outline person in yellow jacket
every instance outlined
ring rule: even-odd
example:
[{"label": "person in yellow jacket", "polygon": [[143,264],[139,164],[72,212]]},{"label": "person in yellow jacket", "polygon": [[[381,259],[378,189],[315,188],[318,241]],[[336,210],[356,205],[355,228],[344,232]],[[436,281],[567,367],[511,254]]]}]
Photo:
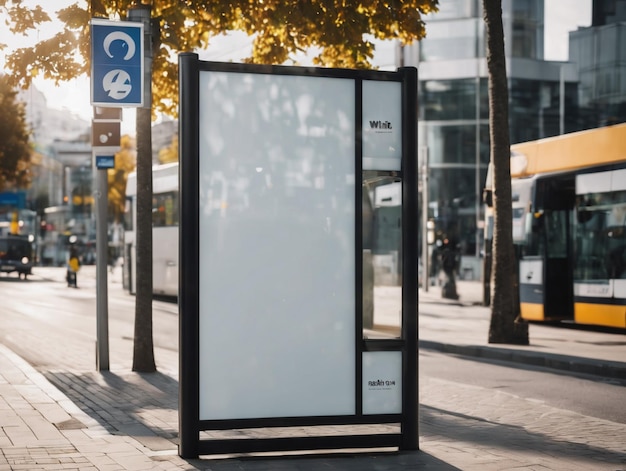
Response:
[{"label": "person in yellow jacket", "polygon": [[66,280],[67,278],[68,287],[73,287],[77,288],[77,274],[80,268],[80,263],[77,251],[75,247],[70,247],[70,253],[68,262]]}]

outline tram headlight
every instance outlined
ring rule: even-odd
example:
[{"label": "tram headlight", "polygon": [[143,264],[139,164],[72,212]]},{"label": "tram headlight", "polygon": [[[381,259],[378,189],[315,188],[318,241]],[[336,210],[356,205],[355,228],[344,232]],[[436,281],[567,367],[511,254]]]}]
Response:
[{"label": "tram headlight", "polygon": [[22,256],[21,263],[25,265],[29,263],[29,258],[26,256],[24,256],[23,258]]}]

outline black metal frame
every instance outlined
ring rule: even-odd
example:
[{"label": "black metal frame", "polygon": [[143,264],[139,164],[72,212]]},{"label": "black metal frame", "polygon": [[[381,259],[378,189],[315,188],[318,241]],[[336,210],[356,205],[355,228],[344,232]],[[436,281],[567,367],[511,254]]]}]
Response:
[{"label": "black metal frame", "polygon": [[[193,52],[179,55],[180,98],[179,129],[179,145],[180,167],[179,175],[180,201],[180,243],[179,303],[180,319],[179,410],[180,436],[179,455],[185,458],[194,458],[206,454],[325,449],[395,447],[402,449],[418,449],[417,326],[417,289],[418,283],[417,260],[417,72],[415,68],[402,68],[394,72],[202,62]],[[201,71],[233,72],[342,78],[355,80],[355,169],[357,180],[362,174],[362,80],[396,81],[402,83],[402,168],[401,173],[403,193],[402,254],[403,277],[402,294],[402,337],[398,339],[378,340],[362,338],[362,244],[361,189],[359,184],[355,184],[355,272],[355,354],[355,414],[344,416],[263,418],[226,420],[199,420],[199,294],[200,287],[198,257],[200,245],[199,236],[199,76]],[[362,354],[366,351],[402,351],[402,414],[362,415]],[[328,425],[383,424],[400,423],[401,433],[325,436],[200,440],[200,431],[249,428]]]}]

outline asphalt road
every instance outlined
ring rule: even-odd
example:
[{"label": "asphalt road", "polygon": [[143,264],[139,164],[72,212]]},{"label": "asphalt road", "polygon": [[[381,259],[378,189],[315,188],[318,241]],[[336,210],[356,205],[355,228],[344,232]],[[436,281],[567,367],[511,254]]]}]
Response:
[{"label": "asphalt road", "polygon": [[[34,366],[38,368],[68,368],[85,371],[93,371],[95,367],[96,323],[97,305],[95,271],[94,267],[87,267],[78,274],[78,289],[67,287],[63,278],[65,269],[34,267],[34,274],[25,281],[13,276],[0,276],[0,294],[2,301],[0,308],[0,342],[8,346]],[[109,348],[111,368],[129,368],[132,363],[135,297],[123,291],[120,277],[118,273],[110,277],[108,287]],[[177,376],[178,346],[178,324],[177,305],[160,301],[153,301],[153,325],[155,356],[159,369]]]},{"label": "asphalt road", "polygon": [[430,351],[420,351],[419,372],[421,378],[435,378],[464,385],[499,391],[552,407],[618,423],[626,424],[626,409],[622,406],[626,392],[626,380],[622,381],[581,375],[576,376],[561,374],[557,371],[511,363],[498,362],[469,357],[462,357]]}]

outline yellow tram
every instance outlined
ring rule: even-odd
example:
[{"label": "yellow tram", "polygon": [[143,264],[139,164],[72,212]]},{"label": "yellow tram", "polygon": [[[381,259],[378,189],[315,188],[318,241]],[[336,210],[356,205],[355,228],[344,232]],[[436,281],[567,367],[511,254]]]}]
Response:
[{"label": "yellow tram", "polygon": [[511,151],[514,238],[519,253],[520,310],[522,318],[532,321],[547,321],[558,320],[626,329],[626,123],[612,126],[579,132],[513,145]]}]

